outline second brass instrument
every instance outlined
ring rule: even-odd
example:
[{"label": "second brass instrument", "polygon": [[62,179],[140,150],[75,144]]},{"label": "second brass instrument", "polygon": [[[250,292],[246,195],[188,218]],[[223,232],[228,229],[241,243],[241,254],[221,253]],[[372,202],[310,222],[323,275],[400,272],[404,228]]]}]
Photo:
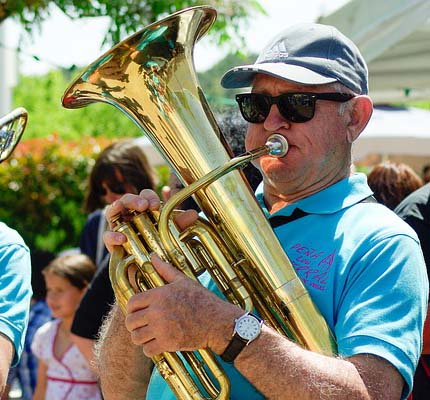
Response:
[{"label": "second brass instrument", "polygon": [[0,118],[0,163],[7,159],[11,155],[21,138],[27,124],[28,114],[25,108],[20,107],[13,110],[9,113]]},{"label": "second brass instrument", "polygon": [[[179,12],[149,26],[120,43],[93,63],[72,83],[63,96],[63,105],[68,108],[78,108],[94,102],[106,102],[121,110],[141,128],[186,187],[166,203],[161,211],[132,214],[132,221],[116,220],[116,229],[127,235],[128,241],[111,255],[110,276],[117,299],[123,309],[134,292],[126,273],[130,265],[135,264],[139,269],[137,280],[141,291],[165,284],[150,264],[150,254],[155,251],[162,259],[167,260],[194,280],[206,268],[227,299],[248,311],[255,308],[268,325],[310,350],[326,354],[335,354],[336,345],[329,327],[315,306],[265,217],[243,176],[237,168],[241,163],[249,161],[258,154],[247,155],[243,160],[231,160],[223,142],[221,134],[200,87],[194,69],[192,54],[195,42],[205,34],[216,18],[216,11],[209,7],[192,7]],[[229,399],[229,381],[212,353],[204,348],[196,352],[164,353],[154,358],[154,363],[179,399]],[[205,216],[183,232],[178,232],[174,224],[175,206],[192,193]],[[202,359],[215,378],[215,382],[211,381],[202,363]],[[192,370],[197,377],[196,383],[187,369]],[[269,152],[267,147],[261,154]]]}]

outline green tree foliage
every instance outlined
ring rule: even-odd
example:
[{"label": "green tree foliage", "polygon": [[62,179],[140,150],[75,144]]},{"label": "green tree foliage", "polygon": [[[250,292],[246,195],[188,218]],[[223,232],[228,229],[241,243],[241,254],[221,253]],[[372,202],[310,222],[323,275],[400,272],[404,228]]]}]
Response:
[{"label": "green tree foliage", "polygon": [[94,162],[91,156],[84,156],[71,146],[67,146],[67,151],[62,140],[46,139],[21,151],[17,148],[11,159],[1,165],[0,172],[0,181],[3,189],[0,198],[0,219],[15,229],[19,231],[30,248],[40,248],[52,251],[58,251],[78,245],[78,238],[86,218],[82,209],[87,177],[90,169]]},{"label": "green tree foliage", "polygon": [[15,105],[25,107],[29,114],[28,124],[22,140],[33,138],[42,138],[55,133],[64,140],[79,140],[84,137],[103,137],[116,138],[141,136],[141,132],[125,115],[108,104],[96,103],[79,110],[68,110],[63,108],[61,104],[61,98],[66,88],[72,79],[69,73],[65,74],[60,71],[52,71],[43,76],[21,76],[18,85],[15,89],[13,98]]},{"label": "green tree foliage", "polygon": [[236,90],[223,88],[220,83],[221,78],[226,71],[238,65],[252,64],[258,56],[253,55],[245,56],[241,54],[231,53],[208,70],[198,74],[199,80],[204,93],[210,104],[214,109],[218,109],[220,107],[236,105],[234,98],[235,94],[242,91],[243,93],[243,89]]},{"label": "green tree foliage", "polygon": [[252,17],[259,13],[265,13],[263,9],[257,0],[175,0],[169,1],[151,0],[137,1],[123,0],[10,0],[0,1],[0,23],[7,18],[18,19],[29,32],[49,16],[54,4],[68,16],[73,19],[88,17],[109,16],[111,21],[104,41],[112,44],[116,43],[126,36],[157,20],[183,8],[200,5],[211,5],[218,11],[218,18],[210,34],[213,40],[218,44],[233,43],[236,49],[239,44],[244,45],[244,39],[239,32],[240,24],[247,24]]}]

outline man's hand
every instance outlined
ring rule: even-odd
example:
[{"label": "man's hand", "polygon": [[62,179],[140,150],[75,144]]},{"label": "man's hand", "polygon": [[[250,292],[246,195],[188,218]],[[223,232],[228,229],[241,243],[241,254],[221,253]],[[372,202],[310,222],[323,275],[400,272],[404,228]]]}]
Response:
[{"label": "man's hand", "polygon": [[[138,212],[143,212],[147,210],[159,210],[161,203],[160,199],[156,193],[149,189],[143,189],[139,195],[130,194],[126,194],[107,207],[105,216],[109,224],[109,226],[112,230],[111,220],[119,214],[125,220],[130,217],[129,214],[130,210],[134,210]],[[115,232],[111,230],[104,232],[103,240],[109,252],[112,253],[114,246],[122,245],[126,240],[126,236],[119,232]],[[187,210],[176,217],[175,222],[180,230],[182,230],[193,223],[197,219],[198,215],[195,210]]]},{"label": "man's hand", "polygon": [[234,320],[245,312],[241,309],[220,299],[197,282],[187,277],[168,263],[164,262],[157,256],[153,256],[151,260],[156,270],[168,284],[135,295],[129,300],[127,308],[126,327],[130,332],[133,343],[137,345],[142,345],[146,356],[152,357],[163,352],[188,351],[205,348],[210,348],[215,351],[221,353],[227,345],[233,331]]},{"label": "man's hand", "polygon": [[[240,308],[222,300],[205,288],[199,283],[187,277],[170,264],[162,261],[158,256],[153,256],[151,260],[154,267],[167,284],[135,295],[130,298],[127,306],[126,327],[130,333],[134,344],[143,346],[145,355],[149,357],[165,352],[193,350],[210,347],[215,352],[221,353],[227,345],[231,337],[235,319],[244,313]],[[126,194],[106,209],[106,219],[110,222],[114,216],[120,215],[126,220],[131,209],[141,213],[147,210],[156,210],[160,208],[160,200],[156,193],[151,190],[144,190],[138,195]],[[109,231],[104,234],[104,241],[110,253],[115,246],[122,245],[127,239],[122,233]],[[178,215],[175,222],[180,229],[184,229],[196,220],[197,214],[195,210],[190,210]]]},{"label": "man's hand", "polygon": [[[161,203],[157,194],[153,191],[149,189],[143,189],[139,195],[130,194],[126,194],[118,200],[114,201],[111,205],[107,207],[105,216],[109,224],[109,227],[112,228],[111,222],[113,218],[118,215],[122,216],[123,218],[127,218],[130,210],[134,210],[138,212],[143,212],[147,210],[155,210],[159,209]],[[114,246],[121,245],[126,242],[126,237],[122,233],[110,231],[104,232],[103,240],[109,252],[112,253]]]}]

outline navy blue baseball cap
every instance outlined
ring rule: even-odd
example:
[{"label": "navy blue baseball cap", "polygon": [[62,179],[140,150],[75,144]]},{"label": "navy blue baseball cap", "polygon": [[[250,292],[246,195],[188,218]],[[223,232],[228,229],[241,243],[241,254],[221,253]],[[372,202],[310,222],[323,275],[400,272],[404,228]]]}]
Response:
[{"label": "navy blue baseball cap", "polygon": [[276,37],[262,52],[254,64],[236,67],[226,72],[221,80],[221,85],[225,88],[239,88],[252,86],[253,79],[258,72],[303,85],[318,85],[339,82],[358,94],[368,94],[368,72],[366,64],[359,50],[355,44],[333,26],[313,23],[304,23],[289,27]]}]

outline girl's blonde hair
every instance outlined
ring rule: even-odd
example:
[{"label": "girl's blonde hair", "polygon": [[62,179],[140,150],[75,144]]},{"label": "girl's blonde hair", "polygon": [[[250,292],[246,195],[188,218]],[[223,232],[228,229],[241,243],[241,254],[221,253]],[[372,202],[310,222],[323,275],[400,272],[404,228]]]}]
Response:
[{"label": "girl's blonde hair", "polygon": [[43,275],[50,273],[66,279],[74,286],[80,289],[86,288],[88,286],[94,275],[96,270],[96,266],[88,256],[83,254],[74,254],[70,255],[59,256],[49,263],[42,271]]}]

